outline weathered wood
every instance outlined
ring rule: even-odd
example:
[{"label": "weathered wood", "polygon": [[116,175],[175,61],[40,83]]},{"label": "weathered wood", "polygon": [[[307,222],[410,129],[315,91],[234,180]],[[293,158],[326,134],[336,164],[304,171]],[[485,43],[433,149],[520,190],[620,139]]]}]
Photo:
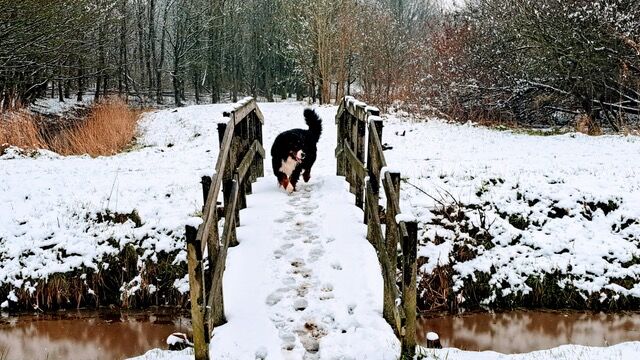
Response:
[{"label": "weathered wood", "polygon": [[[386,172],[383,176],[383,181],[385,192],[387,198],[392,198],[394,201],[387,203],[391,208],[387,208],[387,212],[391,212],[396,214],[400,214],[401,212],[399,205],[399,193],[395,191],[393,184],[394,183],[389,172]],[[404,222],[399,222],[398,226],[401,238],[408,235],[407,233],[406,226]]]},{"label": "weathered wood", "polygon": [[[216,206],[217,200],[224,178],[224,172],[228,158],[229,150],[233,134],[233,126],[225,125],[223,140],[221,142],[221,147],[217,162],[216,163],[216,173],[212,178],[212,188],[210,189],[203,213],[203,224],[199,227],[197,236],[202,242],[203,246],[208,242],[208,235],[212,233],[211,228],[212,224],[217,224],[216,213]],[[213,240],[218,243],[218,238]]]},{"label": "weathered wood", "polygon": [[344,146],[346,139],[347,134],[345,130],[347,125],[347,121],[345,109],[345,103],[344,98],[341,103],[336,116],[337,140],[336,152],[337,164],[336,174],[339,176],[346,176],[346,161],[344,153]]},{"label": "weathered wood", "polygon": [[[255,114],[257,118],[260,123],[260,124],[264,124],[264,117],[260,109],[256,106],[255,110]],[[261,139],[260,139],[261,141],[263,140]]]},{"label": "weathered wood", "polygon": [[397,287],[395,281],[395,261],[390,258],[387,253],[378,213],[377,212],[377,205],[374,201],[374,194],[371,190],[371,186],[368,180],[365,188],[367,188],[366,195],[368,198],[366,203],[369,207],[370,214],[369,223],[371,227],[371,232],[369,240],[377,251],[379,260],[381,267],[384,285],[383,286],[384,291],[383,298],[383,317],[391,326],[398,337],[400,337],[401,331],[401,315],[396,304],[396,300],[398,297]]},{"label": "weathered wood", "polygon": [[356,176],[363,179],[367,176],[367,172],[366,168],[362,162],[357,158],[357,156],[348,144],[345,144],[344,150],[345,150],[346,157],[348,161],[349,166],[352,170],[352,172],[355,172]]},{"label": "weathered wood", "polygon": [[[364,193],[365,224],[367,222],[367,237],[377,251],[384,284],[384,299],[383,315],[396,334],[402,341],[402,358],[412,358],[415,353],[416,308],[417,244],[417,226],[415,222],[406,223],[402,221],[398,222],[396,218],[400,212],[400,173],[381,172],[387,165],[382,146],[382,138],[383,122],[377,117],[380,111],[348,96],[341,101],[336,117],[338,142],[336,149],[337,165],[337,175],[344,175],[350,186],[350,190],[356,194],[356,205],[363,207],[358,198],[358,194]],[[380,183],[384,186],[385,196],[387,200],[385,235],[383,233],[379,213]],[[398,291],[396,280],[398,254],[397,250],[399,241],[403,255],[403,261],[400,267],[402,274],[402,292]],[[364,140],[367,129],[369,133],[366,152]],[[361,181],[368,175],[363,192]],[[396,305],[397,300],[402,300],[402,308]]]},{"label": "weathered wood", "polygon": [[[365,163],[365,150],[366,128],[366,122],[358,121],[356,125],[356,135],[354,139],[355,146],[354,150],[358,160],[363,164]],[[364,179],[366,175],[362,176],[358,174],[355,179],[356,197],[356,205],[362,209],[364,209],[364,190],[365,184]]]},{"label": "weathered wood", "polygon": [[226,132],[227,124],[225,123],[218,123],[217,126],[218,134],[219,146],[220,150],[223,146],[224,138]]},{"label": "weathered wood", "polygon": [[257,154],[259,159],[263,159],[265,155],[265,151],[260,143],[256,139],[251,146],[238,166],[236,170],[241,180],[244,180],[252,166]]},{"label": "weathered wood", "polygon": [[361,102],[350,96],[346,96],[343,100],[345,104],[345,108],[347,112],[351,114],[356,120],[366,123],[369,113],[367,109],[367,105],[365,103]]},{"label": "weathered wood", "polygon": [[[189,264],[192,304],[196,304],[192,311],[200,311],[192,316],[197,320],[193,323],[195,342],[209,341],[210,329],[225,323],[222,282],[228,247],[237,244],[236,228],[239,224],[239,207],[246,205],[245,194],[251,192],[251,183],[259,176],[265,175],[263,161],[265,154],[262,144],[262,132],[263,116],[253,99],[247,98],[232,111],[224,114],[228,118],[228,122],[217,124],[220,149],[216,165],[216,170],[212,177],[202,177],[204,203],[203,222],[197,230],[193,228],[187,229],[188,237],[188,258],[199,260]],[[222,236],[218,234],[218,216],[217,199],[221,190],[223,191],[225,224]],[[210,266],[203,276],[202,255],[206,248]],[[196,359],[200,356],[208,356],[208,350],[196,349]],[[205,350],[207,355],[200,354]],[[207,306],[203,306],[205,301]]]},{"label": "weathered wood", "polygon": [[408,232],[408,236],[404,237],[402,246],[403,258],[403,306],[406,319],[405,322],[404,335],[402,341],[402,354],[411,360],[415,356],[416,340],[416,324],[417,280],[417,221],[406,222],[406,227]]},{"label": "weathered wood", "polygon": [[[237,124],[244,120],[249,114],[257,108],[256,100],[252,98],[246,98],[235,104],[237,105],[241,105],[232,110],[223,112],[223,116],[228,117],[233,120],[233,124]],[[259,116],[262,116],[261,112]]]},{"label": "weathered wood", "polygon": [[380,137],[377,132],[376,126],[372,123],[370,123],[369,128],[369,137],[372,145],[371,152],[371,158],[375,160],[376,162],[372,164],[372,168],[373,174],[377,179],[384,174],[379,174],[382,168],[386,167],[387,165],[382,148]]},{"label": "weathered wood", "polygon": [[376,130],[376,133],[378,137],[380,143],[382,143],[382,137],[383,127],[383,122],[380,118],[369,121],[374,124],[374,126]]},{"label": "weathered wood", "polygon": [[232,242],[236,240],[235,231],[236,226],[234,214],[239,192],[239,185],[236,177],[232,182],[231,189],[231,200],[228,208],[225,209],[225,222],[221,239],[222,239],[217,257],[210,260],[210,265],[213,269],[212,274],[212,291],[210,294],[211,297],[209,303],[211,307],[211,324],[212,328],[226,323],[226,319],[224,313],[223,290],[222,286],[223,274],[225,269],[226,259],[228,247],[233,245]]},{"label": "weathered wood", "polygon": [[[399,208],[399,198],[394,194],[399,194],[400,188],[400,173],[389,173],[390,184],[394,190],[394,192],[386,192],[387,205],[386,208],[386,228],[385,230],[386,234],[385,238],[386,240],[387,252],[393,257],[397,252],[397,248],[400,237],[399,228],[396,220],[397,212]],[[388,181],[385,174],[385,188],[389,186]]]},{"label": "weathered wood", "polygon": [[[263,141],[262,127],[263,121],[261,121],[261,122],[257,124],[257,139],[260,143],[262,147]],[[262,160],[258,161],[258,177],[264,177],[264,162],[265,161]],[[262,159],[265,159],[264,150],[264,148],[261,149],[264,151],[261,155]]]},{"label": "weathered wood", "polygon": [[[212,182],[212,178],[209,176],[203,176],[202,175],[201,180],[203,195],[203,202],[206,203],[211,186]],[[204,208],[204,203],[203,206]]]},{"label": "weathered wood", "polygon": [[191,320],[193,328],[194,350],[196,360],[203,360],[209,358],[208,345],[208,336],[205,331],[203,281],[202,260],[202,254],[200,242],[196,235],[198,231],[194,227],[187,225],[185,231],[187,247],[187,259],[190,290],[191,312]]}]

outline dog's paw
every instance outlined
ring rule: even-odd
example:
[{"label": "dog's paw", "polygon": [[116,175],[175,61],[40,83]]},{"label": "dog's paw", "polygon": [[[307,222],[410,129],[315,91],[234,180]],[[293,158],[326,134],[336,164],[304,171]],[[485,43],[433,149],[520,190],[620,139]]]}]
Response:
[{"label": "dog's paw", "polygon": [[286,189],[287,193],[291,194],[292,193],[296,190],[295,189],[290,183],[288,185],[287,183]]}]

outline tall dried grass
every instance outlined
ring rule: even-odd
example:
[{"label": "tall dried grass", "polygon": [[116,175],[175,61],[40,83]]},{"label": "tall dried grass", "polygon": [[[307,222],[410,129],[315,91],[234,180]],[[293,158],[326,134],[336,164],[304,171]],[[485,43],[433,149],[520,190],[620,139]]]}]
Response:
[{"label": "tall dried grass", "polygon": [[0,150],[4,150],[4,148],[11,145],[26,149],[43,148],[48,148],[45,140],[39,130],[38,123],[32,113],[22,110],[0,116]]},{"label": "tall dried grass", "polygon": [[118,153],[128,146],[134,140],[139,112],[132,110],[123,102],[119,100],[114,100],[95,105],[92,109],[87,118],[73,126],[64,129],[51,138],[51,150],[63,155],[88,154],[92,156],[111,155]]},{"label": "tall dried grass", "polygon": [[5,114],[0,122],[0,146],[5,146],[11,145],[26,149],[38,148],[51,150],[62,155],[78,155],[87,154],[91,156],[106,156],[116,154],[126,148],[135,138],[137,122],[141,111],[131,109],[123,101],[115,99],[103,102],[92,106],[86,117],[76,121],[59,121],[70,125],[58,126],[49,126],[38,116],[25,111],[14,112],[10,114]]}]

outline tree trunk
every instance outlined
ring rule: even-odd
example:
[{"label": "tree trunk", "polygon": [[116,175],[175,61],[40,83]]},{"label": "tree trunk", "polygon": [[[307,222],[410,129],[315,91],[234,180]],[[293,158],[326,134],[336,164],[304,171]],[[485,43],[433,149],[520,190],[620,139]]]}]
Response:
[{"label": "tree trunk", "polygon": [[101,76],[98,72],[98,74],[96,77],[96,84],[94,97],[94,101],[98,101],[100,96],[101,82]]},{"label": "tree trunk", "polygon": [[57,83],[58,93],[58,98],[59,102],[64,102],[63,82],[60,78]]},{"label": "tree trunk", "polygon": [[78,89],[77,96],[77,101],[82,101],[83,99],[84,84],[83,81],[84,77],[82,60],[81,62],[80,60],[78,64],[77,75],[77,85]]}]

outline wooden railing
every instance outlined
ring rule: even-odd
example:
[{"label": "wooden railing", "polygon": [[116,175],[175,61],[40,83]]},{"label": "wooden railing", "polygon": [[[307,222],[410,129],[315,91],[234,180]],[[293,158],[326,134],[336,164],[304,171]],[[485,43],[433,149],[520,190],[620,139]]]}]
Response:
[{"label": "wooden railing", "polygon": [[[202,216],[203,222],[196,228],[187,224],[186,235],[192,321],[195,356],[197,360],[208,359],[208,345],[212,329],[225,323],[222,283],[228,247],[237,245],[236,228],[240,223],[239,210],[246,207],[246,195],[251,193],[252,183],[259,177],[264,176],[264,162],[265,153],[262,143],[262,126],[265,119],[253,98],[245,98],[223,114],[228,119],[226,123],[218,124],[220,148],[214,174],[210,177],[202,177],[203,193],[205,203]],[[220,237],[218,225],[220,217],[224,217],[224,226]],[[218,207],[218,200],[221,190],[223,195],[223,207]],[[208,268],[204,266],[204,259],[208,259]]]},{"label": "wooden railing", "polygon": [[[380,264],[384,285],[384,299],[383,316],[401,340],[403,357],[413,358],[416,345],[416,319],[417,233],[417,222],[404,220],[400,208],[400,173],[388,170],[382,146],[382,135],[383,123],[379,115],[379,110],[348,96],[342,99],[336,116],[337,132],[337,174],[344,177],[350,185],[351,192],[355,194],[356,205],[363,209],[368,230],[367,237],[376,250]],[[380,193],[381,183],[387,207],[380,206]],[[400,288],[396,280],[397,275],[401,275]],[[401,250],[398,254],[398,243]]]}]

